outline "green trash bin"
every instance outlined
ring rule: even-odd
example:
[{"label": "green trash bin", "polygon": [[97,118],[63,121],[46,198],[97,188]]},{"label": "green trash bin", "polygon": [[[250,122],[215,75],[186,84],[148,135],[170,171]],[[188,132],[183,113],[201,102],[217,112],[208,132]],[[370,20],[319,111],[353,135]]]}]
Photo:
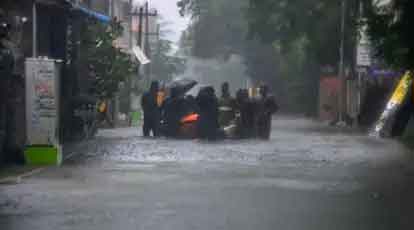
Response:
[{"label": "green trash bin", "polygon": [[61,151],[59,147],[49,146],[27,146],[24,152],[25,157],[27,165],[37,165],[35,166],[42,165],[60,165],[62,162],[62,155]]}]

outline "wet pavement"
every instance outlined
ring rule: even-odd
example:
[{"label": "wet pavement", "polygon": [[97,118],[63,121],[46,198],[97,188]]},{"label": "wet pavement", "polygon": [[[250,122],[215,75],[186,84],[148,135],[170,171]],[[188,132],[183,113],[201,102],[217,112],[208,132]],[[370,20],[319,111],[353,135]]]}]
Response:
[{"label": "wet pavement", "polygon": [[132,229],[153,230],[172,229],[176,230],[197,229],[270,229],[349,230],[414,229],[414,169],[413,154],[396,141],[375,139],[354,133],[342,133],[314,122],[300,118],[279,118],[274,121],[272,138],[269,142],[254,140],[210,143],[199,141],[157,140],[140,138],[137,129],[102,130],[96,139],[65,148],[66,153],[74,157],[59,168],[49,168],[16,184],[0,185],[0,229],[77,229],[81,230],[96,229],[110,229],[125,230]]}]

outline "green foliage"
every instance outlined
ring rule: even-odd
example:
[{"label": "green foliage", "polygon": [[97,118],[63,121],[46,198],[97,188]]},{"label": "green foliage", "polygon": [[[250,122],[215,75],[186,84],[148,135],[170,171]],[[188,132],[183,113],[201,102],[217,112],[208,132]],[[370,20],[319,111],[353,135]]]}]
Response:
[{"label": "green foliage", "polygon": [[[277,51],[277,55],[280,59],[278,73],[280,77],[279,82],[284,82],[282,90],[289,91],[285,94],[289,105],[295,109],[302,108],[308,112],[316,112],[319,81],[321,67],[326,66],[336,67],[339,62],[339,48],[341,37],[340,29],[341,19],[341,0],[249,0],[249,8],[247,12],[249,27],[249,37],[258,38],[265,43],[273,44]],[[358,0],[347,0],[345,42],[345,64],[352,67],[354,63],[355,51],[354,47],[357,35],[356,18]]]},{"label": "green foliage", "polygon": [[373,5],[371,1],[364,0],[366,6],[367,20],[364,22],[368,24],[368,32],[373,43],[374,49],[378,57],[383,60],[389,65],[397,69],[410,70],[414,70],[414,33],[413,29],[414,15],[414,1],[410,0],[395,0],[390,5],[378,6]]},{"label": "green foliage", "polygon": [[83,40],[82,42],[85,46],[86,60],[88,64],[89,77],[92,78],[94,94],[101,98],[111,98],[119,89],[119,84],[126,81],[136,70],[136,64],[132,63],[131,55],[114,46],[114,41],[122,35],[123,29],[119,21],[113,21],[108,25],[100,23],[88,23],[83,34]]},{"label": "green foliage", "polygon": [[[248,75],[258,82],[266,82],[271,85],[277,95],[286,103],[281,107],[300,112],[314,112],[317,107],[317,96],[321,66],[329,65],[335,67],[339,61],[341,1],[337,0],[181,0],[178,4],[181,14],[192,15],[192,24],[183,36],[181,42],[181,47],[191,47],[190,53],[194,56],[204,58],[225,58],[232,54],[239,54],[244,58]],[[348,6],[347,16],[346,59],[348,65],[352,65],[355,53],[353,47],[356,36],[355,10],[358,0],[347,0]]]},{"label": "green foliage", "polygon": [[[306,51],[315,54],[316,62],[321,65],[337,65],[339,57],[340,31],[341,9],[341,0],[299,0],[295,1],[283,0],[249,0],[250,4],[248,12],[249,30],[249,36],[254,37],[258,36],[265,42],[271,42],[278,41],[283,52],[291,48],[291,43],[301,39],[307,39]],[[350,62],[353,58],[353,43],[356,36],[356,30],[355,11],[357,4],[357,0],[347,0],[347,29],[346,33],[347,51],[347,57]]]},{"label": "green foliage", "polygon": [[181,14],[190,14],[192,17],[192,22],[187,32],[186,37],[191,40],[191,55],[202,58],[213,58],[220,57],[226,59],[232,54],[241,54],[244,47],[247,29],[247,23],[244,17],[244,11],[247,6],[247,0],[183,0],[178,3]]}]

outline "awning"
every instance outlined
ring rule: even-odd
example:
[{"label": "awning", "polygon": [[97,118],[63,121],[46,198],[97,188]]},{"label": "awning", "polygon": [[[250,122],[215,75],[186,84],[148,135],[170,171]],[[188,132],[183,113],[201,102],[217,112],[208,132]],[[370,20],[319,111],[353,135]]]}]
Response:
[{"label": "awning", "polygon": [[133,52],[135,56],[142,65],[149,64],[151,62],[139,46],[134,46],[133,48]]},{"label": "awning", "polygon": [[58,7],[62,7],[71,6],[71,3],[69,1],[65,0],[36,0],[35,3],[38,4],[54,6]]},{"label": "awning", "polygon": [[92,17],[100,21],[105,23],[109,23],[111,20],[112,19],[108,16],[95,11],[89,9],[78,5],[74,7],[75,9],[79,10],[84,13],[91,17]]}]

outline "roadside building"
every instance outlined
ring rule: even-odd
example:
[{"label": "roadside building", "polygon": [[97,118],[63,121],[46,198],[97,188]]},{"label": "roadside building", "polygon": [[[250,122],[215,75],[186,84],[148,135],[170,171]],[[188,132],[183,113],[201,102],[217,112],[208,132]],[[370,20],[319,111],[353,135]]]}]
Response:
[{"label": "roadside building", "polygon": [[[85,79],[82,75],[82,66],[79,60],[80,52],[79,46],[80,36],[80,30],[85,18],[89,17],[93,17],[100,21],[110,21],[109,17],[105,15],[109,8],[108,2],[96,0],[92,1],[46,0],[27,1],[23,0],[2,0],[0,3],[0,8],[12,26],[11,37],[9,44],[13,53],[15,61],[13,76],[7,88],[9,88],[11,93],[7,94],[6,100],[8,105],[7,128],[6,132],[7,140],[5,144],[6,148],[1,148],[0,153],[5,156],[7,151],[8,158],[15,159],[17,155],[20,155],[25,145],[26,134],[25,133],[25,81],[24,64],[26,58],[33,57],[45,57],[62,60],[63,65],[61,71],[62,87],[61,96],[66,99],[62,101],[62,110],[60,115],[63,121],[63,127],[65,134],[69,137],[74,128],[71,123],[73,111],[72,103],[73,99],[82,92]],[[96,7],[97,11],[92,8],[87,7]],[[6,157],[1,157],[0,159],[5,159]]]}]

